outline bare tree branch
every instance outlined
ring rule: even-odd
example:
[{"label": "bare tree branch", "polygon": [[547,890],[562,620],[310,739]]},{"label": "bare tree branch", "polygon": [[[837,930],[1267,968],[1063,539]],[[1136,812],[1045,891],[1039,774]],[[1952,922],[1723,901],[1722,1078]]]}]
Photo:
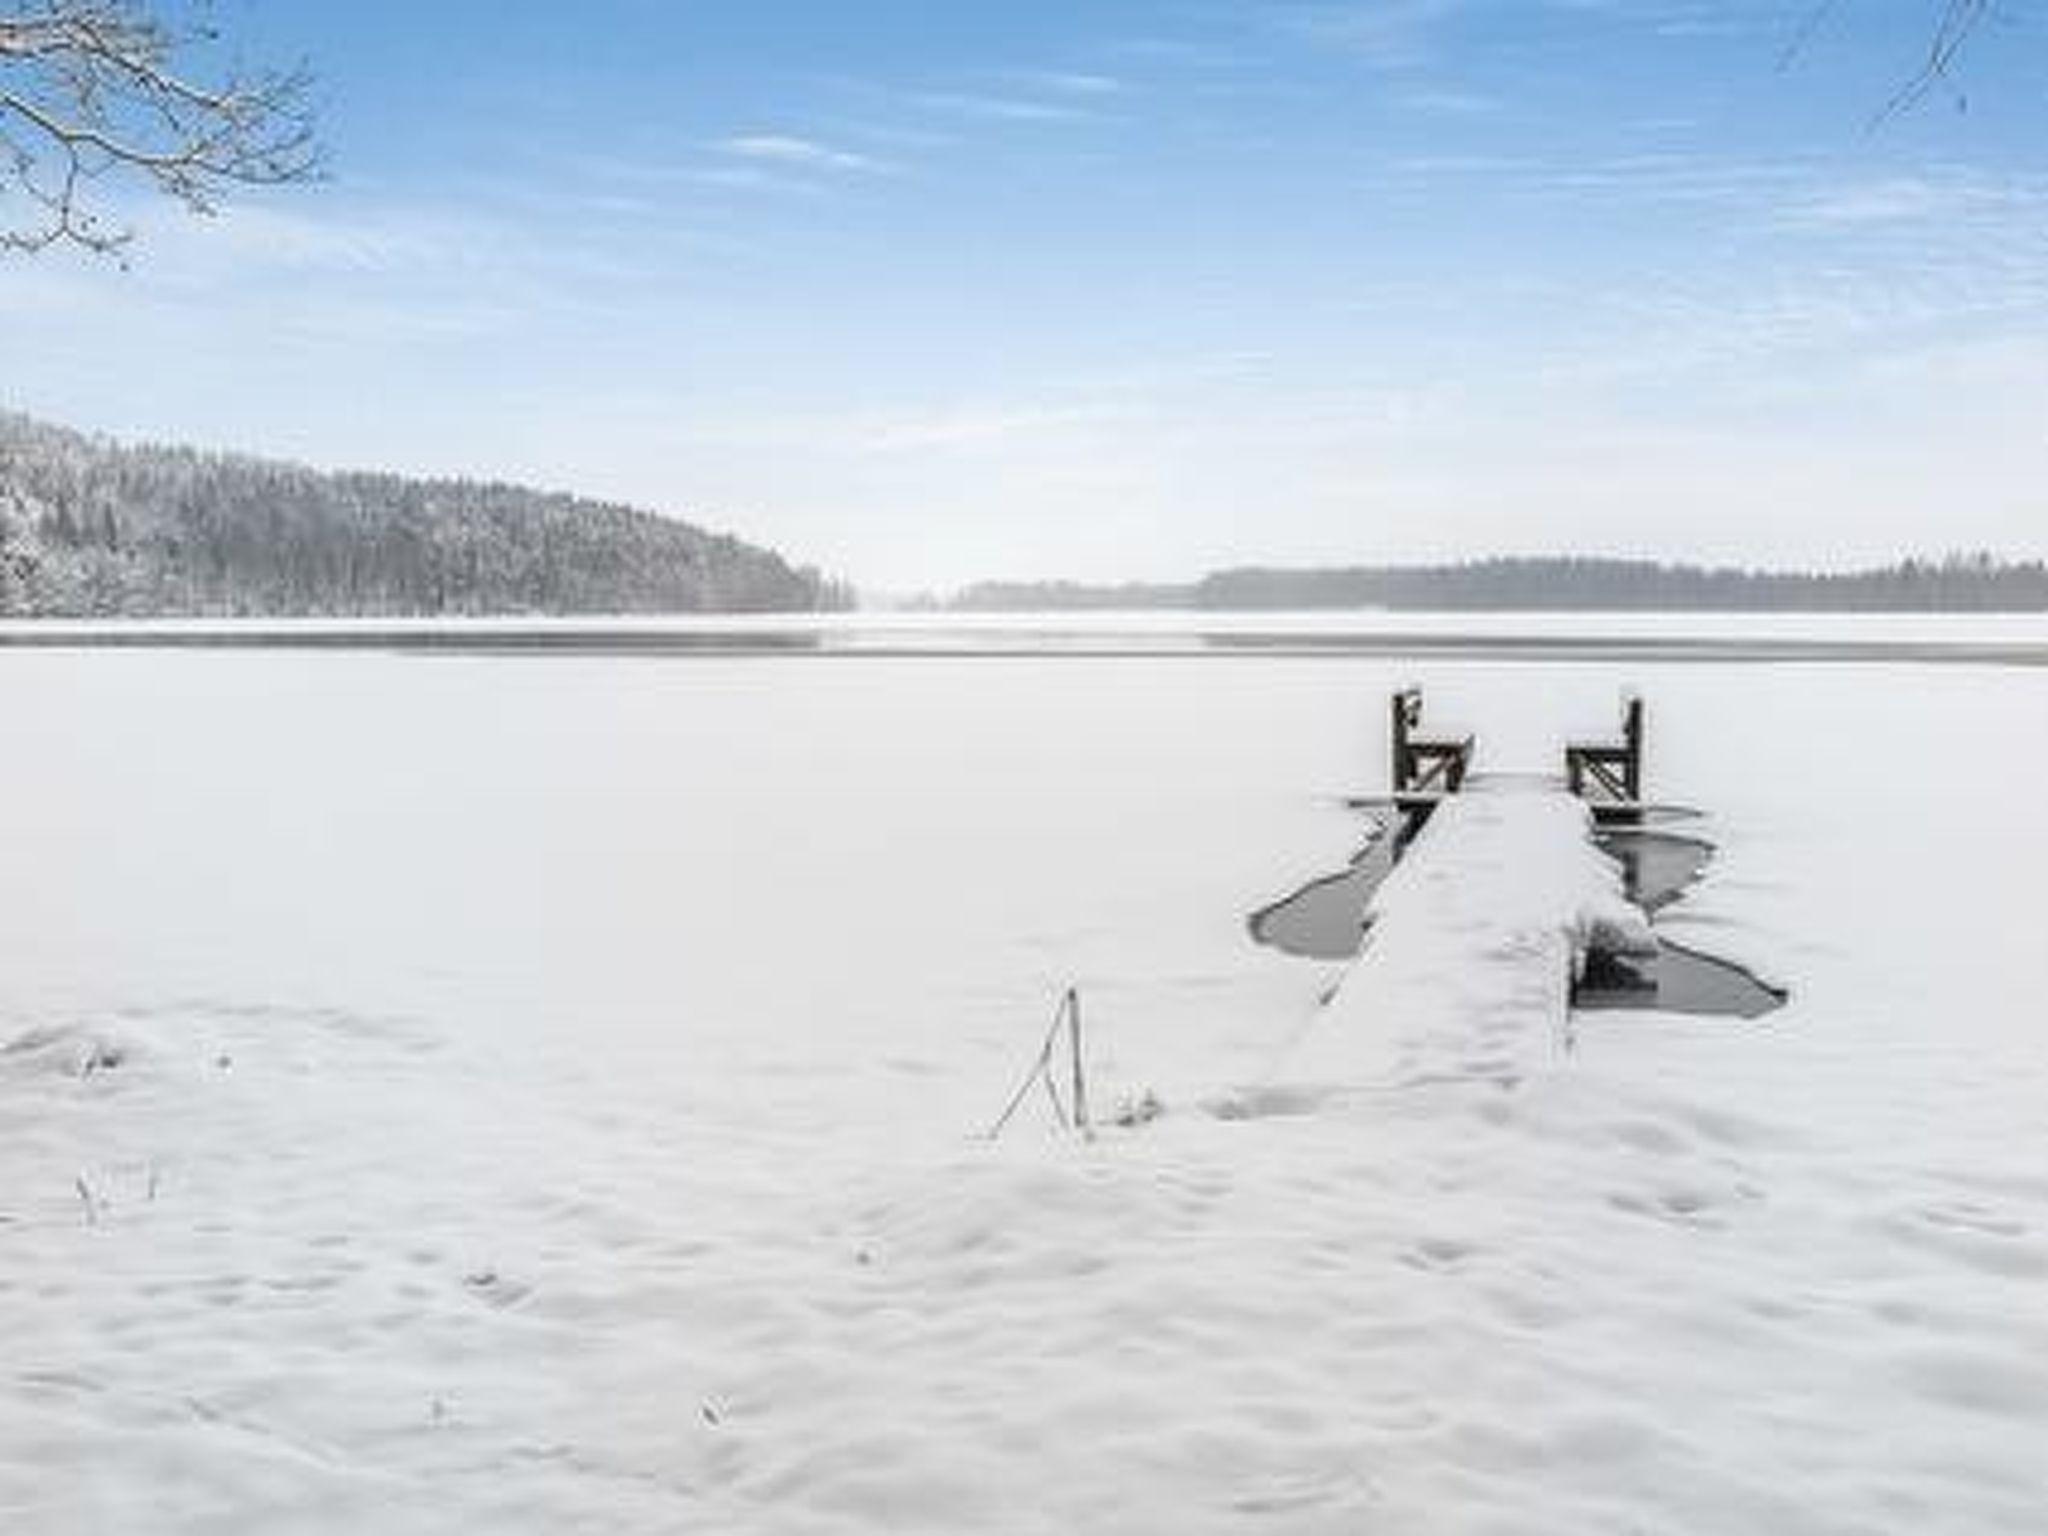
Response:
[{"label": "bare tree branch", "polygon": [[[1915,108],[1936,90],[1953,85],[1955,69],[1967,44],[1996,10],[1997,0],[1926,0],[1934,8],[1925,53],[1917,67],[1870,119],[1874,129]],[[1788,70],[1808,53],[1817,33],[1835,21],[1841,8],[1837,0],[1810,0],[1779,55],[1779,71]],[[1958,90],[1957,102],[1964,101]]]},{"label": "bare tree branch", "polygon": [[1776,64],[1780,73],[1788,72],[1806,53],[1815,36],[1831,18],[1836,8],[1837,0],[1814,0],[1801,17],[1781,51]]},{"label": "bare tree branch", "polygon": [[0,250],[31,252],[66,243],[100,254],[119,253],[134,233],[97,210],[91,195],[113,177],[136,178],[198,214],[212,213],[228,188],[286,184],[318,179],[322,163],[309,105],[310,77],[304,67],[250,73],[230,66],[214,81],[185,75],[178,63],[218,41],[209,28],[173,26],[141,0],[0,0]]},{"label": "bare tree branch", "polygon": [[1964,47],[1991,11],[1994,0],[1942,0],[1941,10],[1921,65],[1878,114],[1877,121],[1883,122],[1917,105],[1936,89],[1950,82],[1953,68]]}]

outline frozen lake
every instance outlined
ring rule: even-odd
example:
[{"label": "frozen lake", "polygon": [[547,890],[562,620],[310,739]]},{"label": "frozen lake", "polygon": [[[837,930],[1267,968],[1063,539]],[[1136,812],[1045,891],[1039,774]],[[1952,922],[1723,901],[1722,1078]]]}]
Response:
[{"label": "frozen lake", "polygon": [[[2047,1498],[2037,1454],[2048,1425],[2048,1026],[2047,625],[2041,619],[1095,615],[1056,619],[470,626],[174,626],[201,646],[0,644],[0,1046],[0,1309],[15,1340],[0,1371],[0,1510],[34,1530],[719,1530],[1358,1529],[2035,1530]],[[1703,808],[1718,858],[1660,927],[1794,989],[1767,1021],[1589,1016],[1575,1055],[1512,1095],[1454,1085],[1297,1116],[1218,1120],[1203,1104],[1262,1073],[1342,971],[1255,945],[1244,915],[1346,860],[1360,831],[1344,797],[1383,790],[1386,694],[1423,683],[1431,720],[1478,730],[1482,768],[1553,767],[1563,738],[1609,732],[1624,684],[1649,699],[1651,793]],[[1070,983],[1086,996],[1098,1095],[1157,1093],[1164,1118],[1079,1149],[1027,1120],[996,1150],[977,1144]]]},{"label": "frozen lake", "polygon": [[2048,666],[2048,620],[2028,614],[1433,613],[1408,611],[1227,612],[1151,610],[1065,613],[867,613],[738,617],[289,620],[173,620],[142,622],[0,621],[0,648],[385,650],[404,653],[712,656],[805,656],[831,658],[1058,656],[1073,658],[1354,656],[1387,659],[1466,657],[1499,660],[1766,662],[1900,662]]}]

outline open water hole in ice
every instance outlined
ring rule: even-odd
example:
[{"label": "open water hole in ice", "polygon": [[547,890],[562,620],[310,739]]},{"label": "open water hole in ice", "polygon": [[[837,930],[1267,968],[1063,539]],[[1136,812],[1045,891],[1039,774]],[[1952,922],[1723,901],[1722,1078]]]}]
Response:
[{"label": "open water hole in ice", "polygon": [[[1676,1013],[1757,1018],[1782,1006],[1788,995],[1738,965],[1661,938],[1654,957],[1594,956],[1574,988],[1573,1005],[1588,1010],[1648,1009]],[[1316,879],[1285,898],[1252,914],[1247,923],[1255,940],[1287,953],[1318,960],[1347,960],[1358,954],[1365,940],[1371,897],[1398,861],[1409,839],[1397,812],[1377,819],[1364,847],[1345,871]],[[1675,902],[1701,877],[1713,855],[1713,844],[1697,836],[1631,827],[1602,830],[1595,840],[1620,865],[1628,898],[1653,914]]]},{"label": "open water hole in ice", "polygon": [[1595,835],[1597,844],[1620,865],[1627,896],[1653,915],[1679,898],[1702,876],[1714,853],[1713,844],[1699,837],[1630,828],[1605,830]]},{"label": "open water hole in ice", "polygon": [[1247,922],[1255,940],[1291,955],[1320,960],[1346,960],[1358,954],[1364,940],[1370,898],[1398,860],[1404,840],[1395,821],[1378,821],[1364,845],[1345,871],[1317,878],[1287,897],[1253,913]]},{"label": "open water hole in ice", "polygon": [[1572,1004],[1577,1010],[1651,1009],[1664,1012],[1756,1018],[1775,1010],[1786,1002],[1787,992],[1768,985],[1741,966],[1660,938],[1656,956],[1637,958],[1598,953],[1589,956],[1585,972],[1574,986]]}]

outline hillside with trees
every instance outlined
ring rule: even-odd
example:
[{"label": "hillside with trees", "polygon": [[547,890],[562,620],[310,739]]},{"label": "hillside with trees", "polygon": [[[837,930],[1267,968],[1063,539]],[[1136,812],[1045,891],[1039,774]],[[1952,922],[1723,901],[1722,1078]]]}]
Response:
[{"label": "hillside with trees", "polygon": [[317,471],[303,466],[175,447],[129,446],[0,412],[0,616],[259,616],[782,611],[851,606],[847,588],[734,537],[628,507],[503,484]]},{"label": "hillside with trees", "polygon": [[952,601],[955,608],[988,611],[1065,610],[1121,606],[1222,610],[1336,609],[1745,611],[2048,611],[2048,566],[2040,561],[2010,562],[1974,553],[1931,560],[1910,558],[1885,566],[1849,572],[1787,572],[1573,556],[1503,557],[1440,565],[1226,570],[1180,585],[1088,586],[1065,582],[990,582],[967,588]]}]

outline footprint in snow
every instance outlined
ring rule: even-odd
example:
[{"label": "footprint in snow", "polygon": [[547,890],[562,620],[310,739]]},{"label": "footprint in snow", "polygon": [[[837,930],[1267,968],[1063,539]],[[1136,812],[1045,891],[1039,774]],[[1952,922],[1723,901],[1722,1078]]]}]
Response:
[{"label": "footprint in snow", "polygon": [[1424,1238],[1401,1256],[1401,1261],[1411,1267],[1438,1272],[1447,1272],[1457,1270],[1478,1251],[1475,1246],[1460,1240],[1445,1238]]}]

